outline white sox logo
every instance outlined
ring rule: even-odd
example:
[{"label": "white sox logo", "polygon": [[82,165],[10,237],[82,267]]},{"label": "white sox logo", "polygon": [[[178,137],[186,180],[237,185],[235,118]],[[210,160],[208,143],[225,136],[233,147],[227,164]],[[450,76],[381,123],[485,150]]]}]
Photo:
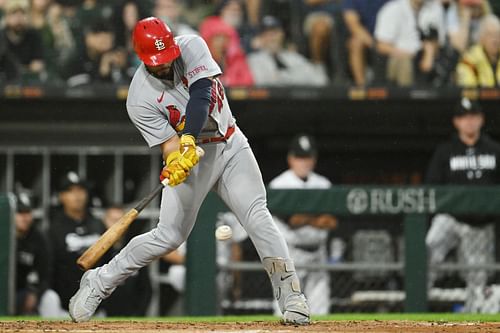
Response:
[{"label": "white sox logo", "polygon": [[160,51],[165,49],[165,45],[163,41],[159,39],[156,39],[155,41],[155,45],[157,49],[158,50]]}]

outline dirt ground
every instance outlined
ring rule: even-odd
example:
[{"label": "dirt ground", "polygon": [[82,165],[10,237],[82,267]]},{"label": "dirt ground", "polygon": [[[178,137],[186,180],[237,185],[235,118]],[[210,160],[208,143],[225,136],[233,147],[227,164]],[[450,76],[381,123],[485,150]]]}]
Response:
[{"label": "dirt ground", "polygon": [[297,327],[291,326],[284,326],[277,322],[213,323],[183,323],[161,322],[117,321],[97,321],[77,324],[67,321],[2,321],[0,325],[0,332],[5,333],[17,332],[21,333],[44,332],[99,333],[116,333],[120,332],[129,333],[168,333],[172,332],[191,333],[206,332],[231,333],[235,332],[255,333],[278,332],[282,333],[309,332],[358,332],[381,333],[406,332],[410,333],[417,332],[461,332],[465,333],[488,332],[500,332],[500,323],[464,323],[430,322],[390,321],[317,321],[308,326]]}]

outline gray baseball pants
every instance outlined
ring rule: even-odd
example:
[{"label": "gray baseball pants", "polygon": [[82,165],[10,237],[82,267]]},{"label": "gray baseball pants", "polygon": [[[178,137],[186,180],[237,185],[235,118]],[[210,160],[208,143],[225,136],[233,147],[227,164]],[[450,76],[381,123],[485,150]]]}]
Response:
[{"label": "gray baseball pants", "polygon": [[258,165],[244,134],[237,128],[232,137],[225,143],[202,145],[205,154],[185,182],[175,187],[165,187],[162,196],[159,221],[156,228],[132,239],[109,263],[104,265],[97,273],[97,285],[102,293],[109,294],[125,279],[139,269],[161,256],[174,250],[187,239],[194,225],[198,211],[204,199],[210,190],[214,190],[235,214],[250,237],[261,259],[268,257],[278,257],[289,259],[289,252],[285,241],[275,224],[267,208],[265,188]]}]

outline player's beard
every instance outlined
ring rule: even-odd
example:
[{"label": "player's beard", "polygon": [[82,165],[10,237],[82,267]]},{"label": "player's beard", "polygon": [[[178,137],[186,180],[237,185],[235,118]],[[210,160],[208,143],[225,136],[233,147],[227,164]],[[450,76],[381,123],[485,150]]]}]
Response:
[{"label": "player's beard", "polygon": [[150,70],[149,66],[146,66],[147,69],[150,74],[156,78],[160,79],[161,80],[167,80],[172,81],[174,77],[173,66],[173,65],[168,68],[163,69],[156,71],[154,71]]}]

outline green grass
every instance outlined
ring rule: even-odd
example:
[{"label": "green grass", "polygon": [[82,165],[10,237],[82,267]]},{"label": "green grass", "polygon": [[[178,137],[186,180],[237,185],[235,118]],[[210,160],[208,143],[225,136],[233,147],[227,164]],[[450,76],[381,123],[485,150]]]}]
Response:
[{"label": "green grass", "polygon": [[[433,314],[403,314],[405,313],[377,314],[353,313],[351,314],[337,314],[322,316],[313,316],[313,320],[320,321],[355,321],[378,320],[382,321],[393,320],[421,321],[444,322],[500,322],[500,314],[491,315],[477,314],[431,313]],[[212,317],[152,317],[144,318],[140,317],[136,318],[99,318],[95,320],[112,321],[120,320],[127,321],[154,321],[177,322],[237,322],[260,321],[277,321],[278,317],[266,315],[258,315],[256,316],[234,316]],[[36,317],[0,317],[0,321],[33,320],[43,320],[42,318]]]}]

